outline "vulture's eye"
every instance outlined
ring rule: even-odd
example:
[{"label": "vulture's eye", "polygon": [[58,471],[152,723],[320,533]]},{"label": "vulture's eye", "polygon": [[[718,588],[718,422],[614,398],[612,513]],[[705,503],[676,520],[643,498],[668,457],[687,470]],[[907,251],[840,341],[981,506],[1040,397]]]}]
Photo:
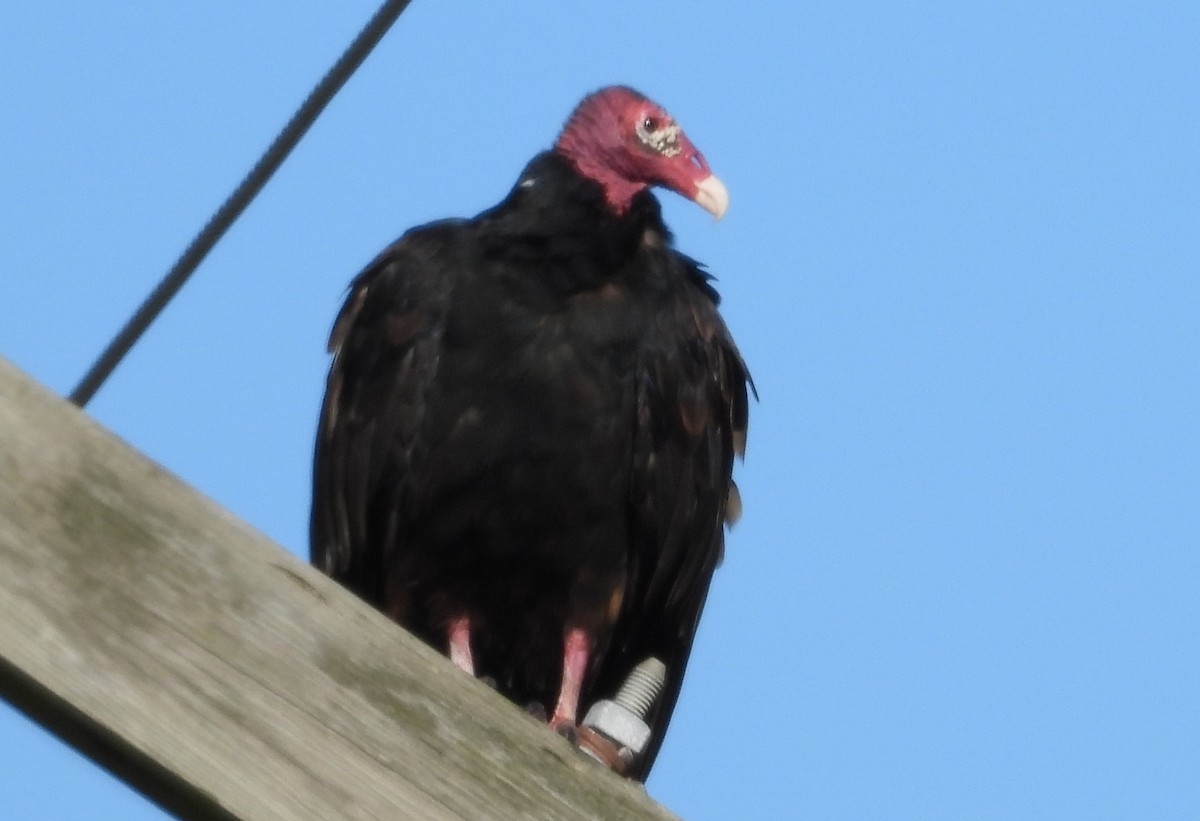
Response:
[{"label": "vulture's eye", "polygon": [[657,126],[656,121],[650,117],[646,117],[642,124],[644,129],[648,131],[652,131],[656,130]]}]

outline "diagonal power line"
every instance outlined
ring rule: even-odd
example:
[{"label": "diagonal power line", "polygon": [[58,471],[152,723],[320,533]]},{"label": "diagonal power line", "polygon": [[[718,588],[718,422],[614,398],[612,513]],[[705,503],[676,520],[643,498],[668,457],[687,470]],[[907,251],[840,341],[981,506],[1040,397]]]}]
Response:
[{"label": "diagonal power line", "polygon": [[69,400],[82,408],[88,403],[123,358],[184,284],[210,251],[265,185],[330,101],[374,48],[412,0],[387,0],[311,92],[247,175],[191,242],[173,266],[109,344],[70,394]]}]

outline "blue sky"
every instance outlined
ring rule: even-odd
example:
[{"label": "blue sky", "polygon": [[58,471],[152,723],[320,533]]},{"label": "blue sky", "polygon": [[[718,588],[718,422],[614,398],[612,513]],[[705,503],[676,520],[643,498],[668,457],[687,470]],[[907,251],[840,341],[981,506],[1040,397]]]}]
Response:
[{"label": "blue sky", "polygon": [[[672,194],[662,197],[680,246],[719,276],[725,313],[759,385],[746,464],[738,472],[745,508],[712,591],[682,700],[649,791],[685,818],[1194,818],[1200,815],[1200,328],[1200,4],[1178,3],[469,3],[417,1],[90,406],[97,420],[294,552],[305,555],[311,446],[325,370],[324,340],[349,278],[407,227],[443,216],[472,214],[497,201],[587,90],[619,81],[640,88],[673,112],[731,190],[731,211],[721,224]],[[375,4],[167,3],[0,5],[0,354],[64,394],[243,174],[373,10]],[[10,818],[151,820],[161,812],[7,708],[0,707],[0,798]]]}]

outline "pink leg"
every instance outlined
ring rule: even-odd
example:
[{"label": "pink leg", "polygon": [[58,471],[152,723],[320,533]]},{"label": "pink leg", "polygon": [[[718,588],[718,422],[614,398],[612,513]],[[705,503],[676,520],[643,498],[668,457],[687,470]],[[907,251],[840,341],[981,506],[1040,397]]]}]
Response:
[{"label": "pink leg", "polygon": [[577,628],[569,629],[564,640],[563,672],[559,698],[549,725],[556,729],[574,729],[577,723],[577,714],[581,688],[586,671],[592,643],[584,630]]},{"label": "pink leg", "polygon": [[451,621],[449,627],[449,657],[457,666],[469,675],[474,676],[474,667],[470,642],[470,621],[468,616],[461,616]]}]

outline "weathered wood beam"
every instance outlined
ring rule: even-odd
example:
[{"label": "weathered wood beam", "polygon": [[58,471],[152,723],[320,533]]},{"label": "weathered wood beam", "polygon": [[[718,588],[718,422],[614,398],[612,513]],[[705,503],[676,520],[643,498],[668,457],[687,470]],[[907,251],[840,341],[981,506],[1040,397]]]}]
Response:
[{"label": "weathered wood beam", "polygon": [[173,813],[186,818],[305,819],[582,818],[670,818],[640,787],[613,776],[345,591],[136,452],[81,413],[0,360],[0,695]]}]

